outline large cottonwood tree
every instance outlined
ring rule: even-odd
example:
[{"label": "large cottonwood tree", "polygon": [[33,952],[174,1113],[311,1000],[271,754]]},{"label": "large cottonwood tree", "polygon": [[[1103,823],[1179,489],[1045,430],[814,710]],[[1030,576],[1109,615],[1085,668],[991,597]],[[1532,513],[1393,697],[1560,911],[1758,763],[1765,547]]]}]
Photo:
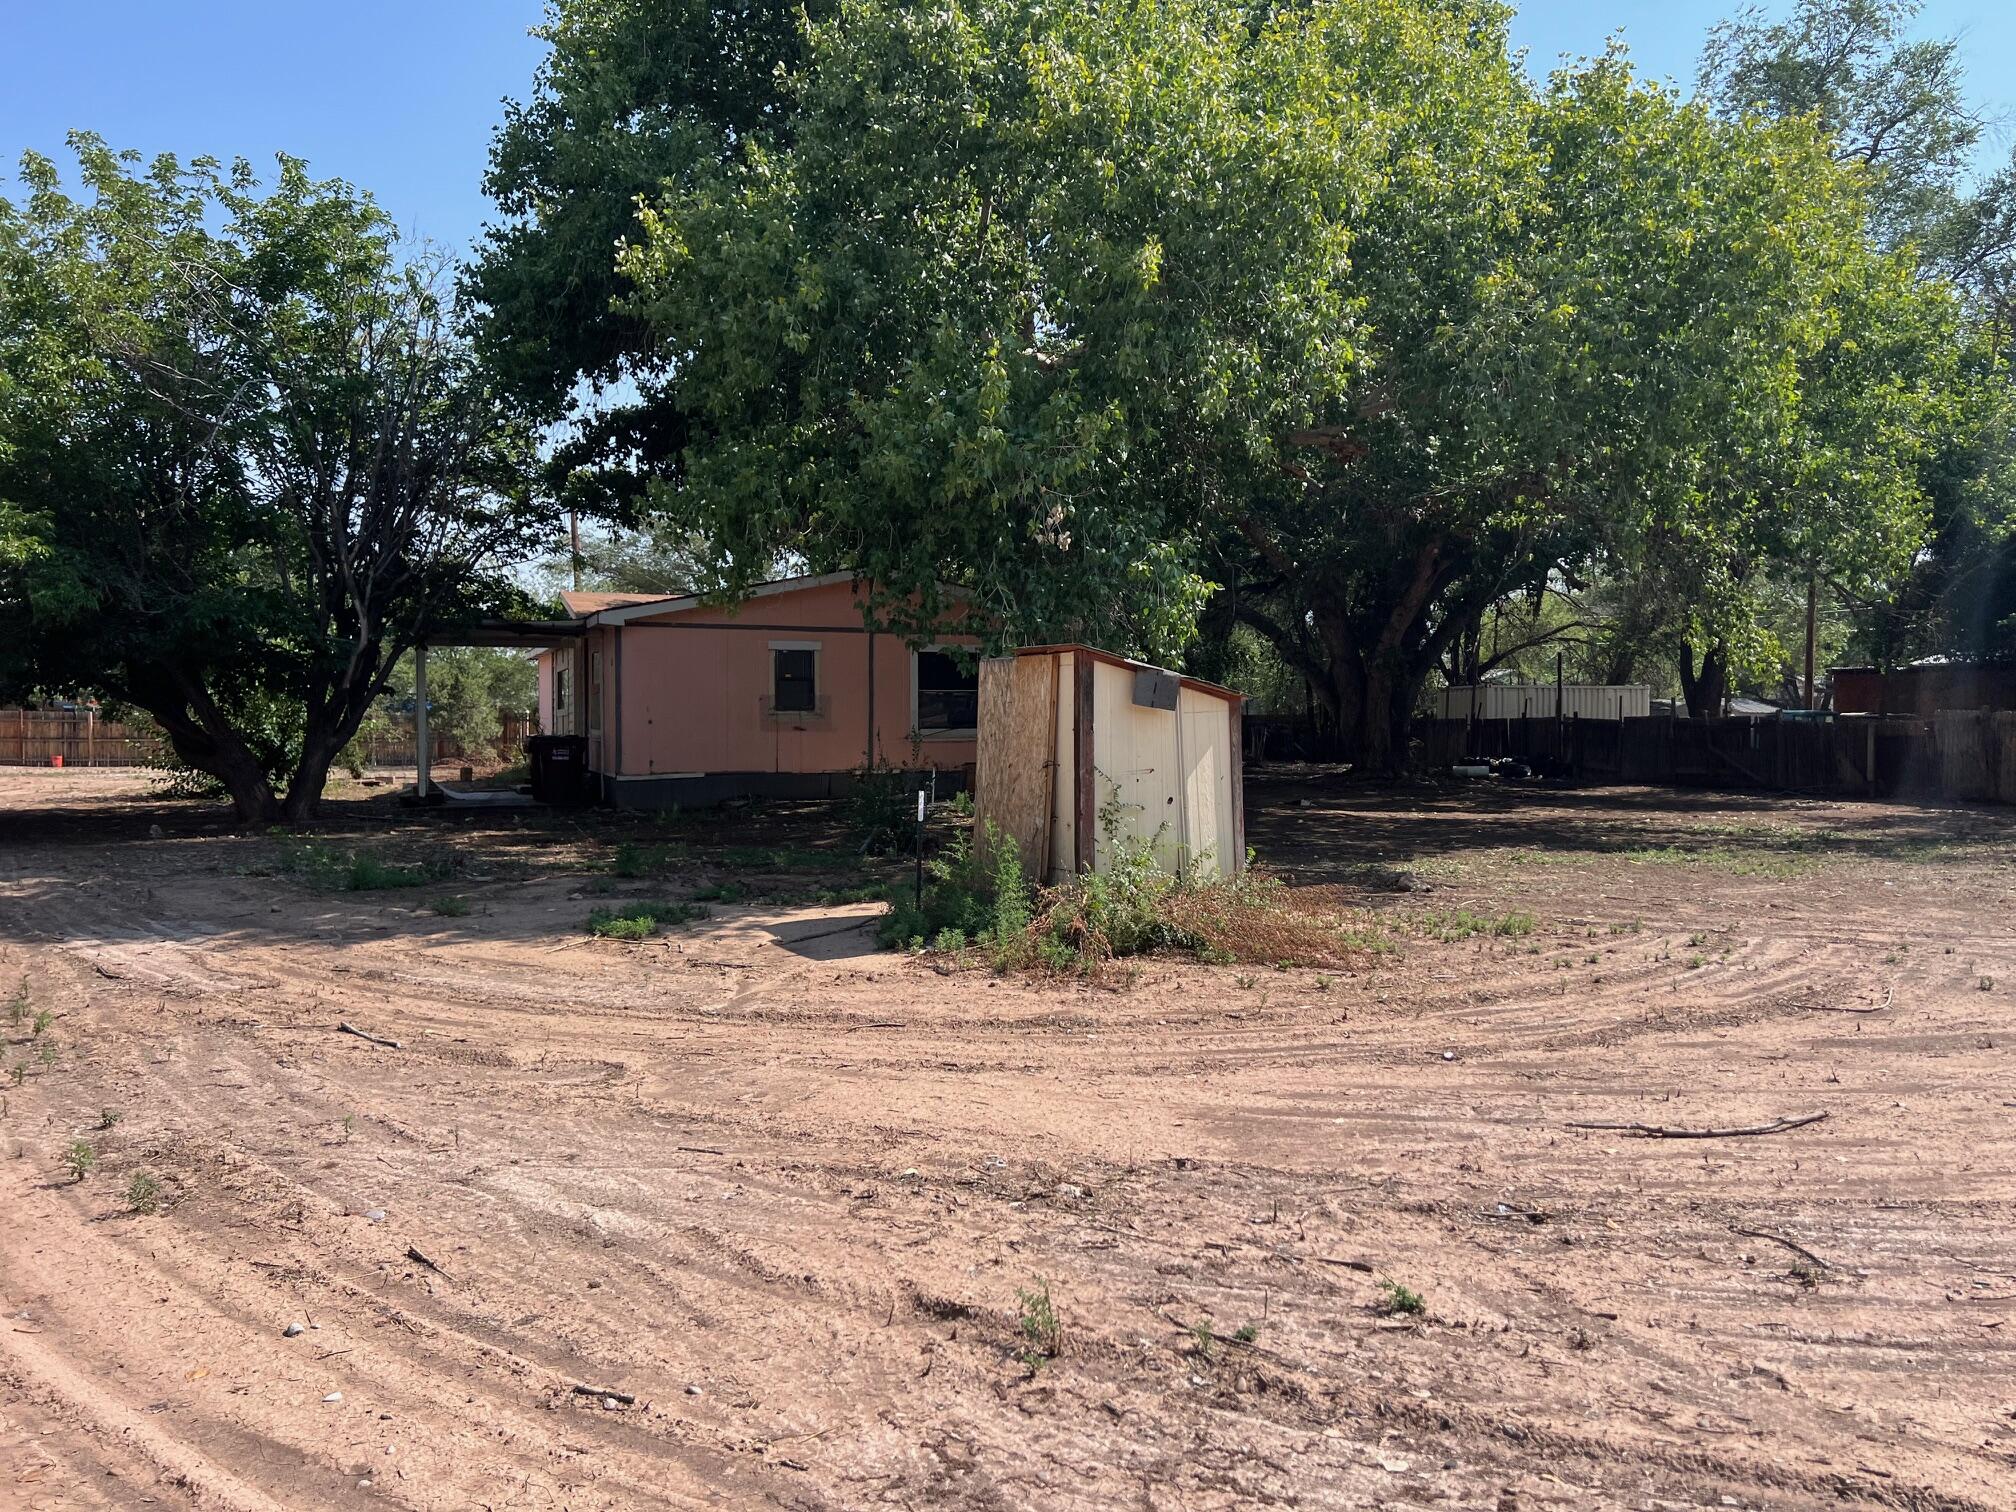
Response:
[{"label": "large cottonwood tree", "polygon": [[[1254,13],[1228,4],[970,3],[924,9],[860,0],[809,28],[779,105],[789,130],[756,130],[649,201],[621,266],[665,384],[692,429],[655,502],[713,544],[716,586],[732,593],[770,553],[867,570],[898,599],[959,575],[999,617],[1002,635],[1092,633],[1164,654],[1192,628],[1207,572],[1304,675],[1361,763],[1398,765],[1421,681],[1486,605],[1599,562],[1682,565],[1724,618],[1740,612],[1746,562],[1792,535],[1875,557],[1907,549],[1923,506],[1909,476],[1937,394],[1939,299],[1870,251],[1861,187],[1811,121],[1726,120],[1639,81],[1614,54],[1533,88],[1507,49],[1502,8],[1354,0]],[[1863,322],[1902,373],[1876,372]],[[1854,483],[1820,499],[1807,484],[1822,474]]]}]

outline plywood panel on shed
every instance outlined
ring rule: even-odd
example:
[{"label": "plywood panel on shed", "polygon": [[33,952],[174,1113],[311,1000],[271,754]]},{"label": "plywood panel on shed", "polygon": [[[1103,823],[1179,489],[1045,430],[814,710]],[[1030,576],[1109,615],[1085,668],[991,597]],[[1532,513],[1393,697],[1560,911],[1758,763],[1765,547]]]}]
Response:
[{"label": "plywood panel on shed", "polygon": [[1057,657],[994,658],[982,662],[979,676],[976,822],[983,828],[990,823],[1016,844],[1026,877],[1042,877],[1046,869],[1045,843],[1051,828],[1055,803],[1053,721],[1056,708]]}]

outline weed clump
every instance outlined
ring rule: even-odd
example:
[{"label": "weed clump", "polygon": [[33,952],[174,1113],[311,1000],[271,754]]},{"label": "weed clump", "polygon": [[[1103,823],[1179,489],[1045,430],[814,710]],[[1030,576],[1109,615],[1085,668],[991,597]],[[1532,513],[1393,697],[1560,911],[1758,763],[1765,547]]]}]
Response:
[{"label": "weed clump", "polygon": [[457,896],[446,896],[432,899],[428,905],[429,911],[439,917],[455,918],[466,917],[472,912],[472,906],[467,899]]},{"label": "weed clump", "polygon": [[75,1182],[82,1182],[95,1167],[97,1158],[95,1149],[87,1140],[74,1140],[66,1147],[62,1162]]},{"label": "weed clump", "polygon": [[637,900],[612,908],[597,908],[591,911],[587,924],[589,932],[599,937],[626,940],[642,940],[656,934],[661,927],[682,924],[706,916],[706,909],[692,904]]},{"label": "weed clump", "polygon": [[162,1205],[163,1189],[159,1179],[145,1171],[139,1171],[131,1178],[126,1193],[126,1201],[130,1212],[143,1215],[157,1213]]},{"label": "weed clump", "polygon": [[1387,1316],[1420,1316],[1426,1313],[1425,1299],[1421,1294],[1390,1278],[1384,1278],[1379,1283],[1381,1295],[1375,1305],[1375,1311]]},{"label": "weed clump", "polygon": [[1017,1290],[1020,1305],[1019,1330],[1025,1345],[1021,1359],[1033,1375],[1047,1361],[1055,1358],[1061,1353],[1063,1337],[1061,1322],[1055,1310],[1047,1281],[1039,1279],[1035,1288]]}]

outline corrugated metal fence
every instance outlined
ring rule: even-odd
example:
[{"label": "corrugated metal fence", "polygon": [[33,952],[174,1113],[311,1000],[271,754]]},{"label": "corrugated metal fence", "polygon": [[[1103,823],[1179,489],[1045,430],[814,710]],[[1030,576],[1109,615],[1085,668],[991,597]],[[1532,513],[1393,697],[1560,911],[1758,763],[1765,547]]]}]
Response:
[{"label": "corrugated metal fence", "polygon": [[1649,716],[1651,708],[1650,685],[1534,684],[1487,683],[1479,685],[1446,687],[1438,693],[1438,714],[1442,719],[1484,719],[1573,717],[1608,720]]},{"label": "corrugated metal fence", "polygon": [[1465,759],[1513,757],[1583,780],[1755,789],[1865,796],[1931,797],[2016,802],[2016,712],[1942,711],[1932,720],[1870,716],[1826,720],[1767,717],[1696,720],[1667,716],[1606,720],[1556,719],[1434,720],[1419,724],[1424,764],[1441,768]]}]

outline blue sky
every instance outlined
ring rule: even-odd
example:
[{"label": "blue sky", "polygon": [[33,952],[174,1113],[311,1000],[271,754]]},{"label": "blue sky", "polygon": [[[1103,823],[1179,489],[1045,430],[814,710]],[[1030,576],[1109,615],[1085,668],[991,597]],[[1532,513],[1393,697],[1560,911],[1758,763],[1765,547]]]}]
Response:
[{"label": "blue sky", "polygon": [[[319,174],[344,177],[374,192],[405,230],[459,251],[475,236],[489,209],[479,187],[489,138],[505,97],[524,97],[542,49],[526,33],[543,13],[539,0],[110,0],[0,0],[0,160],[7,175],[23,148],[59,154],[66,129],[88,127],[116,146],[250,158],[264,166],[279,149],[305,157]],[[1706,29],[1742,0],[1672,0],[1657,4],[1533,0],[1522,8],[1514,33],[1542,74],[1560,53],[1598,52],[1611,31],[1622,31],[1643,71],[1687,83]],[[1931,0],[1920,19],[1923,31],[1963,36],[1971,82],[1980,101],[2001,113],[2016,105],[2016,7],[2007,0]],[[2010,135],[1998,131],[1994,155],[2006,157]]]}]

